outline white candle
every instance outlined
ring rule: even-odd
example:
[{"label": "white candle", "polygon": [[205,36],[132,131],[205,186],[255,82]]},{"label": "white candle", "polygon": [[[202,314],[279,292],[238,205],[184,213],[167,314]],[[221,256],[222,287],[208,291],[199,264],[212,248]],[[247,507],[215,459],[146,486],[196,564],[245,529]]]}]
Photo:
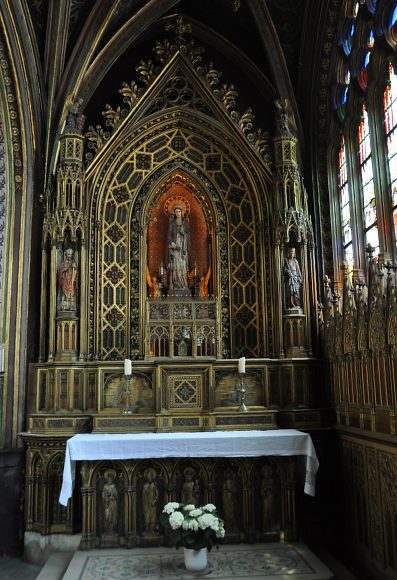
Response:
[{"label": "white candle", "polygon": [[241,373],[245,373],[245,357],[241,357],[238,361],[238,372]]},{"label": "white candle", "polygon": [[129,359],[125,359],[124,362],[124,375],[131,375],[132,373],[132,361]]}]

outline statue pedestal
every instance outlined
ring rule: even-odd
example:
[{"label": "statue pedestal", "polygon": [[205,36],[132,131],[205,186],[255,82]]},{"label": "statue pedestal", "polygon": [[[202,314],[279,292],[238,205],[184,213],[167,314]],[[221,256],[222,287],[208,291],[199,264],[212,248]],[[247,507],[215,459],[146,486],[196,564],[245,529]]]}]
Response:
[{"label": "statue pedestal", "polygon": [[296,307],[287,310],[283,317],[283,324],[284,346],[285,354],[286,358],[308,357],[308,352],[306,344],[306,317],[301,308]]},{"label": "statue pedestal", "polygon": [[173,288],[168,291],[168,296],[171,297],[190,297],[191,299],[192,294],[190,289],[188,288]]}]

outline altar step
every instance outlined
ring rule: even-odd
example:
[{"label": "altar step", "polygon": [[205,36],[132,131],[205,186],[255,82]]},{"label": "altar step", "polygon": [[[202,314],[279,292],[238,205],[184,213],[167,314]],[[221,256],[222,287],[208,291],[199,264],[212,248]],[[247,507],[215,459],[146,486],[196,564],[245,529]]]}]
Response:
[{"label": "altar step", "polygon": [[[167,580],[192,578],[198,575],[185,572],[183,565],[183,551],[172,548],[161,547],[157,548],[111,549],[80,551],[73,553],[53,553],[35,580],[113,580],[121,578],[125,580]],[[225,545],[211,551],[209,558],[212,572],[207,576],[222,580],[278,580],[291,577],[295,580],[354,580],[354,576],[335,576],[304,544],[268,543],[266,544],[251,544]]]}]

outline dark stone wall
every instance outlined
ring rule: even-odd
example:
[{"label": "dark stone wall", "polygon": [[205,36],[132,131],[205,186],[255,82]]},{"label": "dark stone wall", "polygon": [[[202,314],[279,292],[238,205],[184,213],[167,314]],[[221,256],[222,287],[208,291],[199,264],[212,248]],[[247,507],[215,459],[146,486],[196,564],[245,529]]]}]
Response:
[{"label": "dark stone wall", "polygon": [[7,555],[20,555],[23,551],[23,478],[24,458],[24,449],[4,449],[0,451],[0,520],[1,524],[0,529],[0,556]]}]

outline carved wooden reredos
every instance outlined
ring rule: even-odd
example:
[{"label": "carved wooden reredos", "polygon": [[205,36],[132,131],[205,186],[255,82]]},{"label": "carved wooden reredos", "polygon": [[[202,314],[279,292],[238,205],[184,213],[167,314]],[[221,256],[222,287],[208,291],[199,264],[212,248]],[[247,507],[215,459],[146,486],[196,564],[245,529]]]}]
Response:
[{"label": "carved wooden reredos", "polygon": [[[90,102],[72,101],[61,133],[56,177],[46,196],[42,251],[40,358],[32,368],[33,386],[28,419],[27,492],[28,530],[47,533],[79,530],[79,499],[74,498],[66,519],[55,501],[43,500],[37,509],[44,471],[50,498],[57,497],[60,483],[53,473],[59,462],[44,460],[43,449],[53,445],[46,457],[58,456],[66,438],[81,432],[112,433],[297,428],[330,423],[318,387],[321,361],[315,358],[317,335],[317,299],[313,233],[298,161],[298,141],[288,100],[269,97],[260,114],[268,133],[257,127],[252,109],[240,112],[236,87],[225,80],[195,41],[184,39],[193,30],[178,17],[165,20],[170,37],[154,44],[155,59],[137,64],[135,77],[121,85],[122,104],[104,105],[105,124],[85,127],[85,116],[95,118]],[[126,525],[127,544],[120,529],[103,527],[102,494],[105,476],[97,467],[81,468],[83,500],[83,546],[102,545],[135,545],[137,535],[144,546],[158,541],[158,532],[143,524],[139,510],[145,471],[154,470],[160,495],[170,473],[187,467],[170,460],[169,466],[144,462],[135,469],[129,462],[113,464],[111,476],[120,499],[119,523],[128,514],[139,514]],[[294,535],[293,462],[270,464],[270,474],[284,474],[279,482],[283,489],[276,506],[274,523],[261,511],[262,522],[257,518],[259,494],[264,494],[262,466],[248,470],[233,461],[230,466],[220,462],[222,476],[232,469],[236,498],[244,495],[242,487],[257,490],[241,510],[241,520],[261,531],[241,536],[239,521],[231,526],[231,540],[265,538]],[[215,492],[205,500],[223,502],[223,486],[215,465],[208,461],[197,468],[198,479]],[[246,373],[238,373],[237,357],[247,357]]]},{"label": "carved wooden reredos", "polygon": [[127,356],[140,359],[144,352],[147,266],[151,275],[159,279],[161,262],[166,266],[166,231],[168,220],[165,204],[170,197],[188,201],[191,232],[189,263],[200,277],[211,267],[209,291],[216,304],[221,345],[217,354],[225,358],[244,354],[250,357],[267,356],[272,340],[272,324],[263,324],[271,310],[271,293],[269,279],[271,268],[269,214],[272,179],[269,162],[259,156],[215,97],[211,94],[186,57],[178,51],[164,69],[153,93],[143,96],[121,123],[87,167],[85,186],[89,225],[88,279],[89,293],[88,352],[106,360],[119,360]]},{"label": "carved wooden reredos", "polygon": [[[104,369],[126,358],[148,362],[198,359],[207,360],[213,374],[212,362],[245,356],[250,359],[309,357],[313,352],[317,334],[316,285],[313,233],[297,157],[297,139],[289,125],[294,126],[287,100],[279,101],[263,115],[274,132],[273,138],[255,125],[252,110],[238,111],[238,94],[234,86],[220,83],[221,75],[212,62],[204,63],[204,50],[183,36],[192,30],[177,18],[167,31],[179,30],[174,41],[158,41],[154,47],[155,61],[141,61],[136,68],[137,78],[121,85],[122,105],[104,107],[105,127],[98,125],[84,129],[85,119],[79,99],[72,102],[60,139],[60,151],[54,191],[47,191],[43,238],[40,364],[67,363],[77,366],[75,370],[51,372],[51,366],[42,369],[44,379],[37,380],[37,409],[76,409],[75,402],[80,400],[84,408],[101,408]],[[176,207],[180,209],[180,217],[189,234],[184,288],[174,288],[171,282],[170,237]],[[293,297],[286,282],[288,264],[301,264]],[[295,261],[287,260],[292,247]],[[84,112],[89,115],[89,102]]]}]

